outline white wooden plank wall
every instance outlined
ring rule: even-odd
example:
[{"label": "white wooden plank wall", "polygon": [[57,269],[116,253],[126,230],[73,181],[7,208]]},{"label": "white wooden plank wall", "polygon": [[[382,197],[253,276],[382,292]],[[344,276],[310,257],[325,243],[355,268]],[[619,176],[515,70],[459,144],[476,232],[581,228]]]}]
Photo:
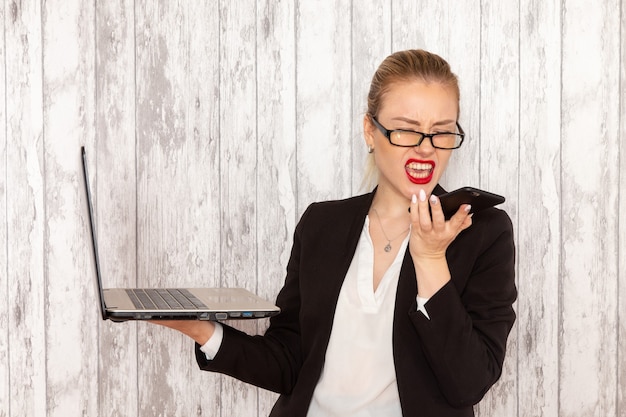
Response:
[{"label": "white wooden plank wall", "polygon": [[[470,184],[504,194],[516,229],[519,301],[503,377],[475,410],[480,417],[626,417],[626,220],[626,68],[626,5],[623,0],[418,1],[414,0],[277,1],[273,0],[211,1],[1,1],[0,65],[0,243],[0,417],[35,416],[267,416],[277,395],[225,377],[197,371],[190,340],[170,331],[141,323],[116,324],[99,320],[78,147],[87,146],[96,205],[103,275],[107,285],[238,285],[273,299],[282,285],[294,226],[309,202],[360,194],[365,152],[361,131],[369,80],[378,63],[393,50],[423,47],[446,57],[461,80],[461,121],[470,139],[455,155],[443,183],[448,189]],[[235,324],[250,333],[263,332],[267,321]]]}]

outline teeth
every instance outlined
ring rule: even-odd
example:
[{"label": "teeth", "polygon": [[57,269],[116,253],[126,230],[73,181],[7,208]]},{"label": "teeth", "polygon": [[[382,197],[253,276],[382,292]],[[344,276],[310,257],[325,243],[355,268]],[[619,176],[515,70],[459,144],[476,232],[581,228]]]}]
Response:
[{"label": "teeth", "polygon": [[411,177],[416,178],[425,178],[429,176],[429,172],[427,171],[420,171],[418,172],[408,171],[408,173]]},{"label": "teeth", "polygon": [[429,176],[433,168],[433,165],[428,163],[411,162],[405,166],[405,168],[410,176],[414,178],[425,178]]},{"label": "teeth", "polygon": [[423,163],[412,162],[414,163],[411,163],[406,166],[408,169],[415,170],[429,170],[433,169],[431,164]]}]

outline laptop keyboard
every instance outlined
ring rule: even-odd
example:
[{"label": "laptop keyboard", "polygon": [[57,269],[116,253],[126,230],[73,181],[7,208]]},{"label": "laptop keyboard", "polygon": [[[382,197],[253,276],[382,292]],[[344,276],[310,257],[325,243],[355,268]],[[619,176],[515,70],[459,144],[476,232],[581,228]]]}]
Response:
[{"label": "laptop keyboard", "polygon": [[186,289],[126,289],[126,292],[137,309],[148,309],[152,310],[157,309],[161,310],[184,309],[189,309],[208,308],[205,304]]}]

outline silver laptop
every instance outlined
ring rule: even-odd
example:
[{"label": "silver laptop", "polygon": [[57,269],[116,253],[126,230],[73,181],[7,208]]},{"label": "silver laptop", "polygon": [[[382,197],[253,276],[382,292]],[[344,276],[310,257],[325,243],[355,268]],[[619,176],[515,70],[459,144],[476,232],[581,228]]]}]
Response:
[{"label": "silver laptop", "polygon": [[280,312],[279,308],[273,304],[242,288],[109,288],[103,289],[96,234],[91,191],[90,188],[85,147],[81,147],[82,164],[89,214],[91,238],[93,250],[101,312],[103,320],[109,319],[113,321],[142,320],[186,319],[209,320],[244,319],[255,319],[274,316]]}]

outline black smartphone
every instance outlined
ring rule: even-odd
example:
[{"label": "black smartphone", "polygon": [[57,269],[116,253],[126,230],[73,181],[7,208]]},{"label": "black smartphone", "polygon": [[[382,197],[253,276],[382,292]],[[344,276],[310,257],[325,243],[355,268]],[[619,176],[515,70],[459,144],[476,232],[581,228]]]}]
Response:
[{"label": "black smartphone", "polygon": [[502,196],[472,187],[463,187],[453,191],[448,192],[438,196],[446,219],[448,219],[456,213],[461,205],[466,204],[470,204],[472,213],[503,203],[506,199]]}]

